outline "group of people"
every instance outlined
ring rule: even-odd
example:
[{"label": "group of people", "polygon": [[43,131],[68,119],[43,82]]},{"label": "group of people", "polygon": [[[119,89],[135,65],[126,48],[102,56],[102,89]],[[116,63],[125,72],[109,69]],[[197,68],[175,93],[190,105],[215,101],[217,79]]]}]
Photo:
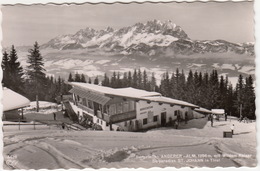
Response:
[{"label": "group of people", "polygon": [[[208,120],[211,121],[211,127],[213,127],[214,119],[216,119],[216,116],[212,114],[211,113],[208,117]],[[230,127],[232,134],[233,136],[234,134],[235,125],[233,123]],[[227,121],[227,115],[225,112],[225,121]]]},{"label": "group of people", "polygon": [[[183,119],[181,117],[180,113],[177,114],[177,119],[175,120],[174,125],[175,129],[178,129],[179,125]],[[184,120],[185,124],[189,123],[188,122],[188,115],[189,114],[185,113]]]}]

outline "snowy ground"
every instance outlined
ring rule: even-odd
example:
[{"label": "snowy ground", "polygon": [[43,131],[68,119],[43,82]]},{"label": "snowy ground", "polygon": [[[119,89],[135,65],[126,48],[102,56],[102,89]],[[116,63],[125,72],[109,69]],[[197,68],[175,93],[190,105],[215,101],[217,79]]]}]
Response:
[{"label": "snowy ground", "polygon": [[[59,105],[55,103],[44,101],[39,101],[39,113],[44,114],[52,114],[54,112],[60,111],[61,109],[61,105]],[[26,114],[31,113],[35,113],[36,109],[36,101],[32,101],[28,107],[24,108],[24,113]]]},{"label": "snowy ground", "polygon": [[[141,133],[125,132],[89,131],[71,131],[58,129],[51,129],[15,131],[4,131],[4,147],[3,151],[4,157],[4,169],[31,169],[86,168],[119,168],[126,167],[135,168],[142,167],[146,168],[155,167],[204,167],[215,167],[220,166],[224,167],[231,166],[237,167],[244,166],[256,166],[256,135],[255,122],[249,123],[240,123],[236,120],[220,121],[214,123],[212,128],[206,118],[190,120],[187,124],[181,124],[178,130],[171,128],[160,128]],[[235,135],[231,138],[223,138],[223,131],[230,131],[230,124],[235,123]]]}]

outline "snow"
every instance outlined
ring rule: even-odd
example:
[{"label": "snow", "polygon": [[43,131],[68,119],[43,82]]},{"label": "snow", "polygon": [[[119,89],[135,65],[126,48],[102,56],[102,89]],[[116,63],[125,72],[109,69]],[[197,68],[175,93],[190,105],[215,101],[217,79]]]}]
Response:
[{"label": "snow", "polygon": [[219,68],[219,66],[220,68],[219,63],[213,63],[212,67],[217,68]]},{"label": "snow", "polygon": [[93,70],[91,70],[91,67],[86,66],[85,65],[84,70],[74,70],[75,73],[83,74],[89,77],[103,76],[104,74],[104,72],[96,70],[96,68]]},{"label": "snow", "polygon": [[195,105],[184,101],[174,99],[165,97],[160,96],[162,97],[150,97],[144,98],[151,101],[166,103],[174,104],[184,106],[195,107],[199,107]]},{"label": "snow", "polygon": [[[3,153],[3,157],[5,161],[12,160],[9,156],[14,156],[16,163],[13,163],[13,168],[18,169],[54,169],[65,168],[63,169],[75,168],[79,169],[86,168],[92,168],[96,169],[103,168],[130,168],[173,167],[228,167],[238,167],[242,166],[251,167],[255,167],[257,163],[256,156],[256,122],[248,123],[239,122],[231,117],[226,122],[222,117],[220,121],[214,121],[214,126],[210,127],[210,122],[205,118],[189,120],[188,124],[182,123],[179,125],[179,129],[167,128],[159,128],[140,133],[136,132],[98,131],[79,131],[61,130],[56,128],[37,130],[30,129],[18,131],[5,131],[3,137],[4,144]],[[230,131],[230,124],[235,124],[235,128],[233,138],[223,138],[223,131]],[[10,167],[4,162],[4,169],[10,169]],[[202,159],[198,162],[191,159]],[[190,156],[192,155],[198,156],[195,158]],[[204,157],[199,157],[199,155],[204,155]],[[7,125],[4,130],[8,129]]]},{"label": "snow", "polygon": [[[188,67],[188,68],[197,67],[201,67],[207,64],[201,64],[191,63],[193,64],[189,64]],[[173,63],[176,64],[181,64],[179,63]]]},{"label": "snow", "polygon": [[69,83],[73,86],[74,86],[86,89],[86,91],[89,90],[95,91],[100,93],[113,95],[125,97],[140,98],[151,96],[159,96],[162,94],[155,92],[150,92],[143,90],[141,90],[129,87],[127,88],[113,88],[102,86],[92,84],[84,83],[73,82]]},{"label": "snow", "polygon": [[250,65],[246,66],[243,66],[238,70],[239,72],[252,75],[255,74],[255,70],[254,66],[248,66]]},{"label": "snow", "polygon": [[111,61],[109,60],[101,60],[94,62],[97,64],[102,64],[100,65],[107,63]]},{"label": "snow", "polygon": [[161,46],[166,46],[170,45],[173,41],[177,41],[179,39],[169,35],[165,35],[150,33],[149,34],[145,33],[138,33],[133,37],[131,41],[127,42],[129,43],[124,45],[125,46],[130,46],[132,44],[138,44],[142,43],[146,44],[150,46],[156,45]]},{"label": "snow", "polygon": [[232,64],[222,64],[221,69],[228,69],[235,70],[237,68]]},{"label": "snow", "polygon": [[116,66],[120,64],[116,62],[111,64],[112,66]]},{"label": "snow", "polygon": [[121,41],[121,43],[122,45],[126,45],[131,39],[133,35],[134,30],[135,32],[136,27],[133,27],[132,29],[122,36]]},{"label": "snow", "polygon": [[[39,101],[39,113],[42,114],[53,114],[53,112],[58,112],[56,111],[61,110],[61,106],[55,103],[44,101]],[[30,101],[30,106],[29,106],[25,108],[24,109],[24,113],[25,115],[28,114],[34,113],[35,115],[36,107],[36,101],[32,101],[31,103]]]},{"label": "snow", "polygon": [[87,60],[83,61],[85,60],[73,59],[62,59],[64,60],[59,60],[52,63],[52,65],[57,65],[62,68],[66,69],[70,69],[74,67],[77,67],[81,66],[81,67],[92,64],[93,62],[93,60]]},{"label": "snow", "polygon": [[3,89],[3,98],[2,103],[3,107],[3,111],[7,111],[17,109],[28,106],[30,103],[29,99],[28,99],[25,97],[13,91],[12,90],[5,87]]},{"label": "snow", "polygon": [[213,109],[211,110],[213,114],[225,114],[225,110],[223,109]]}]

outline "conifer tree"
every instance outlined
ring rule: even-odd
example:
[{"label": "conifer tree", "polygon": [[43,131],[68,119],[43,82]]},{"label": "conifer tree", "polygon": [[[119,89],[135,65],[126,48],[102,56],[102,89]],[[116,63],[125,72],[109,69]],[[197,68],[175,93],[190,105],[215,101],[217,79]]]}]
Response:
[{"label": "conifer tree", "polygon": [[209,97],[208,101],[209,99],[209,108],[218,108],[220,107],[219,102],[220,104],[220,98],[219,87],[219,83],[217,70],[212,70],[212,73],[210,74],[209,81],[209,85],[208,89],[209,87],[208,93]]},{"label": "conifer tree", "polygon": [[170,95],[170,82],[168,70],[167,72],[163,74],[163,78],[161,80],[160,91],[162,94],[163,95],[169,97]]},{"label": "conifer tree", "polygon": [[151,78],[151,84],[150,82],[151,86],[151,91],[156,91],[156,80],[154,72],[153,71]]},{"label": "conifer tree", "polygon": [[68,82],[73,82],[74,81],[71,71],[69,74]]},{"label": "conifer tree", "polygon": [[[27,71],[28,79],[30,87],[30,91],[34,94],[36,102],[36,107],[37,113],[39,110],[38,96],[40,95],[40,98],[42,98],[42,94],[44,96],[46,88],[46,78],[44,66],[43,59],[40,52],[38,43],[36,41],[32,49],[29,50],[28,60],[29,66],[28,64]],[[32,86],[34,87],[31,87]]]},{"label": "conifer tree", "polygon": [[137,78],[137,88],[142,89],[142,80],[143,82],[142,77],[142,73],[140,68],[138,69]]},{"label": "conifer tree", "polygon": [[104,80],[103,78],[102,85],[105,86],[110,87],[110,84],[109,79],[106,73],[104,75]]},{"label": "conifer tree", "polygon": [[99,80],[97,75],[96,78],[94,80],[94,84],[97,85],[99,84]]},{"label": "conifer tree", "polygon": [[118,72],[117,71],[116,82],[116,88],[121,88],[122,86],[122,85],[120,77],[120,73]]},{"label": "conifer tree", "polygon": [[194,92],[195,92],[195,88],[193,74],[192,70],[190,70],[187,78],[187,82],[185,88],[186,86],[186,100],[191,103],[195,103],[196,99]]},{"label": "conifer tree", "polygon": [[124,87],[128,87],[128,81],[127,72],[124,72],[122,81],[121,82],[121,86]]},{"label": "conifer tree", "polygon": [[244,113],[244,116],[246,116],[251,119],[255,119],[255,93],[253,85],[253,79],[251,75],[250,76],[246,78],[246,81],[244,91],[244,105],[243,109]]},{"label": "conifer tree", "polygon": [[135,69],[133,74],[133,78],[132,83],[133,88],[137,88],[138,83],[137,85],[138,79],[137,70]]},{"label": "conifer tree", "polygon": [[9,59],[7,67],[8,75],[8,84],[9,82],[8,88],[9,88],[19,93],[24,94],[24,81],[23,74],[24,76],[23,70],[18,59],[17,53],[13,45],[12,44],[11,50],[9,54]]},{"label": "conifer tree", "polygon": [[128,87],[132,87],[133,86],[132,83],[132,75],[131,71],[128,72],[127,85]]},{"label": "conifer tree", "polygon": [[115,71],[114,70],[111,80],[111,86],[112,88],[116,88],[117,86],[117,76]]},{"label": "conifer tree", "polygon": [[235,99],[234,106],[236,110],[236,116],[238,116],[239,118],[240,114],[244,115],[243,111],[244,101],[245,100],[244,97],[244,88],[245,86],[243,76],[240,74],[238,78],[238,80],[235,91],[236,98]]},{"label": "conifer tree", "polygon": [[2,86],[6,87],[10,87],[11,83],[10,76],[11,70],[10,72],[9,60],[9,56],[7,52],[5,51],[4,51],[2,60],[2,64],[1,64],[3,72],[3,77],[2,82],[4,85]]},{"label": "conifer tree", "polygon": [[86,83],[86,79],[83,73],[81,75],[80,82]]},{"label": "conifer tree", "polygon": [[148,84],[147,86],[148,82],[148,77],[145,69],[143,72],[143,77],[142,81],[143,79],[142,83],[142,87],[141,88],[145,90],[148,90]]},{"label": "conifer tree", "polygon": [[77,72],[75,75],[75,82],[81,82],[81,78],[79,73]]}]

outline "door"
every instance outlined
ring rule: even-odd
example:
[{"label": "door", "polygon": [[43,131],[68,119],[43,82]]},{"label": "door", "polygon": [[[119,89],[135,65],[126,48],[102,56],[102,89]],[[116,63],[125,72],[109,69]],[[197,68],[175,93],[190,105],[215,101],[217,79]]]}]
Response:
[{"label": "door", "polygon": [[164,113],[161,113],[161,126],[165,126],[166,124],[166,112],[162,112]]}]

